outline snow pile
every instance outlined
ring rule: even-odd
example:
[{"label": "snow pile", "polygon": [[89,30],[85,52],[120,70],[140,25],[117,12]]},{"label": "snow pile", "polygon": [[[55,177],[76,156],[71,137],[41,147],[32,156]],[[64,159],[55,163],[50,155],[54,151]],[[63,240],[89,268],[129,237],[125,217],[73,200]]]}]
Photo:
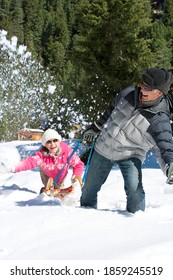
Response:
[{"label": "snow pile", "polygon": [[[1,226],[0,237],[0,260],[7,260],[116,260],[153,261],[155,265],[159,263],[169,262],[173,257],[173,185],[167,185],[165,177],[160,169],[148,168],[143,169],[143,182],[146,195],[146,211],[133,214],[126,212],[126,199],[123,187],[123,180],[119,169],[112,169],[112,170],[107,180],[103,186],[98,196],[99,204],[99,210],[84,208],[66,203],[61,206],[58,199],[49,198],[44,195],[39,195],[39,191],[42,185],[38,170],[27,171],[13,174],[11,173],[0,175],[0,222]],[[26,147],[26,142],[20,141],[20,146],[17,141],[4,144],[0,144],[1,156],[11,149],[11,161],[18,159],[18,155],[13,153],[15,145],[22,148]],[[33,147],[38,148],[33,141],[29,146],[33,153]],[[67,180],[70,182],[71,174],[69,173]]]}]

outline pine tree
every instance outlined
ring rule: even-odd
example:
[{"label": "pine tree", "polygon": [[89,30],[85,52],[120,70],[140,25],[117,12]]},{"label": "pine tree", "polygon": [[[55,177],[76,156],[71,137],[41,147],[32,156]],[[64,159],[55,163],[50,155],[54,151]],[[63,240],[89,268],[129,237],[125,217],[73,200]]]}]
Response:
[{"label": "pine tree", "polygon": [[1,105],[1,117],[0,124],[1,128],[6,129],[5,134],[1,135],[1,139],[11,140],[16,138],[17,133],[19,129],[23,128],[23,125],[26,123],[30,124],[31,115],[37,115],[37,120],[41,111],[42,105],[42,95],[47,92],[48,84],[51,83],[51,80],[40,65],[33,60],[31,53],[27,52],[25,47],[21,46],[17,47],[17,38],[13,37],[10,41],[3,39],[3,34],[1,31],[0,36],[2,39],[0,42],[0,83]]},{"label": "pine tree", "polygon": [[[75,37],[74,54],[75,64],[79,67],[80,73],[82,68],[84,73],[82,82],[82,86],[79,91],[79,96],[83,95],[84,105],[83,109],[90,119],[94,112],[98,111],[98,107],[102,110],[115,94],[116,92],[132,83],[138,82],[142,72],[153,63],[153,55],[150,49],[148,40],[143,37],[142,33],[151,23],[151,6],[150,1],[136,0],[124,0],[126,1],[116,0],[111,1],[105,0],[90,1],[83,0],[79,2],[77,18],[78,22],[78,33]],[[88,114],[86,111],[86,103],[90,109]]]},{"label": "pine tree", "polygon": [[172,0],[166,0],[164,4],[164,9],[163,22],[167,29],[167,34],[166,38],[171,50],[172,50],[171,65],[172,69],[173,67],[173,9]]},{"label": "pine tree", "polygon": [[[140,82],[141,73],[147,68],[151,66],[159,66],[168,68],[172,68],[173,62],[173,27],[172,0],[163,1],[162,5],[157,7],[161,13],[161,17],[154,17],[151,4],[162,1],[138,0],[63,0],[0,0],[0,29],[4,29],[8,31],[7,39],[17,35],[19,44],[27,45],[27,50],[32,52],[32,56],[43,65],[47,72],[55,77],[57,89],[54,93],[59,105],[63,96],[64,116],[59,110],[57,114],[55,106],[51,106],[51,112],[48,112],[47,94],[43,94],[41,102],[46,104],[44,108],[44,114],[49,115],[48,119],[49,125],[59,123],[59,118],[63,116],[63,120],[60,126],[65,128],[70,114],[68,106],[80,115],[80,112],[85,115],[84,121],[90,122],[96,113],[102,112],[118,91],[130,84]],[[79,118],[71,116],[72,123]],[[39,64],[38,62],[37,67],[39,72]],[[38,119],[36,116],[34,120]]]},{"label": "pine tree", "polygon": [[17,36],[19,42],[21,45],[24,41],[24,24],[23,26],[24,20],[24,15],[22,5],[22,1],[20,0],[11,0],[10,6],[11,20],[10,22],[8,36],[12,37],[13,36]]},{"label": "pine tree", "polygon": [[150,49],[153,54],[153,66],[158,67],[163,67],[168,69],[171,68],[172,48],[171,50],[170,44],[170,40],[167,40],[168,36],[168,30],[166,26],[160,21],[157,20],[152,23],[152,24],[148,29],[147,33],[146,38],[148,37],[149,45]]},{"label": "pine tree", "polygon": [[43,35],[43,39],[42,43],[43,49],[44,65],[50,69],[57,77],[59,79],[63,80],[65,66],[66,64],[66,51],[70,42],[70,34],[68,30],[67,19],[66,14],[64,10],[64,2],[66,1],[59,0],[57,1],[53,1],[48,4],[47,5],[47,17],[45,18]]},{"label": "pine tree", "polygon": [[0,0],[0,29],[4,29],[5,30],[9,29],[11,19],[10,4],[11,1],[9,0]]},{"label": "pine tree", "polygon": [[41,61],[42,45],[42,37],[45,19],[44,0],[34,0],[30,1],[26,0],[23,0],[24,20],[24,30],[25,32],[24,43],[32,53],[34,55],[40,59]]},{"label": "pine tree", "polygon": [[[1,30],[0,35],[0,94],[1,98],[0,103],[0,125],[1,131],[0,140],[10,141],[16,139],[18,131],[26,124],[31,128],[40,128],[44,129],[48,127],[53,127],[59,131],[64,137],[70,131],[73,124],[83,119],[81,114],[76,114],[73,104],[70,104],[68,99],[64,98],[63,93],[63,87],[62,83],[58,82],[44,70],[43,66],[34,59],[31,53],[26,51],[26,46],[17,46],[17,38],[13,37],[10,41],[5,38],[6,35]],[[73,101],[77,103],[78,99]]]}]

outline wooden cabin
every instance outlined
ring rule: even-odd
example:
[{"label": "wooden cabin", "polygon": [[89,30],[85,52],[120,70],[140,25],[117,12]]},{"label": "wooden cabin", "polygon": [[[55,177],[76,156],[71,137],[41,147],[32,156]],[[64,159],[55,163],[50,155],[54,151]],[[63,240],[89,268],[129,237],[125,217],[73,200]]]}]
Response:
[{"label": "wooden cabin", "polygon": [[23,128],[25,129],[21,129],[18,133],[18,140],[24,141],[25,140],[30,140],[37,141],[41,140],[42,136],[44,132],[43,130],[39,129],[35,129]]}]

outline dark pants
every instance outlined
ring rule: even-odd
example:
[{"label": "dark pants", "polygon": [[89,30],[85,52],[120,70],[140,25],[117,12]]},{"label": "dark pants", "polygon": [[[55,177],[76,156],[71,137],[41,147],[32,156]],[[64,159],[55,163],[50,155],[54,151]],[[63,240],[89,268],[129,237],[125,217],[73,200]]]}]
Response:
[{"label": "dark pants", "polygon": [[[126,208],[128,212],[134,213],[140,210],[145,211],[145,193],[143,189],[142,180],[142,166],[141,161],[137,158],[132,158],[125,159],[115,162],[119,165],[124,181],[124,187],[126,194],[127,200],[127,204]],[[82,189],[81,206],[86,206],[94,208],[97,208],[97,194],[106,180],[113,166],[114,162],[102,156],[94,150],[91,160],[87,174],[85,183]]]},{"label": "dark pants", "polygon": [[[45,188],[47,184],[47,183],[49,179],[49,178],[44,172],[41,168],[40,170],[40,174],[41,180],[44,186]],[[54,184],[54,188],[57,189],[64,186],[64,182],[62,181],[63,182],[55,183]]]}]

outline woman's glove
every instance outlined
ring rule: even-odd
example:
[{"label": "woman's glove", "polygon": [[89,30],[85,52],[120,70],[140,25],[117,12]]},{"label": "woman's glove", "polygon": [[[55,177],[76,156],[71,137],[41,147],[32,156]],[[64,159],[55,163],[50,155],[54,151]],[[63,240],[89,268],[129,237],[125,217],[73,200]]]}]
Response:
[{"label": "woman's glove", "polygon": [[71,179],[72,185],[75,186],[75,184],[79,183],[82,188],[83,184],[82,179],[80,176],[73,175]]},{"label": "woman's glove", "polygon": [[12,164],[7,161],[8,162],[0,162],[0,174],[11,173],[11,172],[15,172],[15,167],[12,165],[14,164]]}]

